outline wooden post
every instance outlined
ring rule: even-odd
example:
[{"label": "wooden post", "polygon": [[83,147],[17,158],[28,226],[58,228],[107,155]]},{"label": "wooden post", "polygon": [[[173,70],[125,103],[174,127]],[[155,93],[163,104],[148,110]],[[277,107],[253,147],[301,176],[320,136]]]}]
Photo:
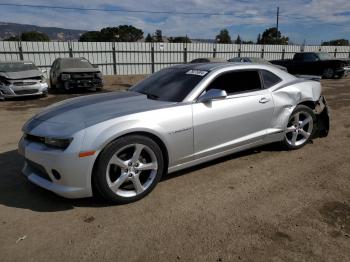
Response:
[{"label": "wooden post", "polygon": [[184,43],[183,54],[183,62],[186,63],[187,63],[187,45],[188,44]]},{"label": "wooden post", "polygon": [[25,60],[24,59],[23,54],[22,44],[20,40],[18,43],[19,56],[21,61]]},{"label": "wooden post", "polygon": [[151,49],[151,72],[154,73],[155,71],[155,65],[154,50],[154,45],[152,42]]},{"label": "wooden post", "polygon": [[115,76],[117,74],[116,65],[116,54],[115,41],[113,41],[112,46],[112,50],[113,66],[113,72]]},{"label": "wooden post", "polygon": [[73,53],[71,41],[68,42],[69,53],[69,57],[72,58],[73,57]]}]

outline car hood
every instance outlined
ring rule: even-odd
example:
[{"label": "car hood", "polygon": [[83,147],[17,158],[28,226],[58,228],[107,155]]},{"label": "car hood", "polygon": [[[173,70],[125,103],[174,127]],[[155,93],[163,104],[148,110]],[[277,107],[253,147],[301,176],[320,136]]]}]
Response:
[{"label": "car hood", "polygon": [[85,128],[114,118],[145,111],[158,109],[170,106],[176,104],[173,102],[167,102],[148,99],[147,96],[139,93],[128,91],[123,91],[119,92],[114,92],[95,95],[88,95],[63,101],[50,106],[40,113],[36,115],[25,124],[23,128],[23,132],[39,135],[40,131],[41,130],[47,134],[63,137]]},{"label": "car hood", "polygon": [[13,80],[22,79],[26,79],[35,77],[39,77],[42,76],[42,72],[41,72],[38,70],[25,70],[27,71],[11,72],[0,72],[0,76],[4,77],[5,78]]}]

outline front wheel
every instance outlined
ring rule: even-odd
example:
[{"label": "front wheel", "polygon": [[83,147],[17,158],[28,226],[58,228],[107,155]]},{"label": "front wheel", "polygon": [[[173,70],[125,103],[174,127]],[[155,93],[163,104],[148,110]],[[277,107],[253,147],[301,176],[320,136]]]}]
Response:
[{"label": "front wheel", "polygon": [[302,147],[309,142],[312,137],[314,133],[314,129],[316,117],[312,109],[306,106],[302,105],[298,105],[294,110],[289,119],[287,127],[285,131],[284,139],[281,144],[287,149],[293,150],[294,149],[298,149]]},{"label": "front wheel", "polygon": [[324,68],[323,75],[322,73],[323,78],[328,79],[330,79],[334,77],[335,73],[333,69],[331,68],[326,68],[325,70]]},{"label": "front wheel", "polygon": [[164,159],[160,148],[157,143],[148,137],[137,135],[132,135],[120,138],[108,145],[102,152],[98,159],[97,165],[94,171],[93,178],[94,186],[103,198],[114,203],[123,204],[133,202],[142,198],[152,191],[160,179],[164,170]]}]

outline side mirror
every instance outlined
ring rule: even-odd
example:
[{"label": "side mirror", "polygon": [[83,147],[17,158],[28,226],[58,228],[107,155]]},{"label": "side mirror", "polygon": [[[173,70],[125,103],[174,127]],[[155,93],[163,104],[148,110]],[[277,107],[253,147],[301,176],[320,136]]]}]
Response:
[{"label": "side mirror", "polygon": [[204,94],[198,98],[198,102],[200,102],[204,103],[210,101],[219,99],[223,99],[227,97],[227,94],[225,90],[217,89],[210,89]]}]

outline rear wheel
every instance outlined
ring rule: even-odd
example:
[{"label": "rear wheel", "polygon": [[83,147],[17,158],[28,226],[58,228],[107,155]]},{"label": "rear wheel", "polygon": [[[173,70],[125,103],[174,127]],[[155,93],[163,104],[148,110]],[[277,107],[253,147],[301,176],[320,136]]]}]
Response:
[{"label": "rear wheel", "polygon": [[93,182],[95,187],[102,197],[112,202],[120,204],[126,204],[138,200],[142,198],[152,191],[160,179],[164,170],[164,162],[162,152],[159,146],[151,139],[147,137],[138,135],[133,135],[120,138],[110,144],[104,149],[99,158],[93,176]]},{"label": "rear wheel", "polygon": [[290,117],[288,123],[285,133],[284,139],[281,144],[287,149],[298,149],[302,147],[310,141],[314,132],[314,125],[316,118],[314,112],[309,107],[302,105],[298,105],[293,112]]},{"label": "rear wheel", "polygon": [[334,77],[335,73],[333,69],[331,68],[326,68],[325,70],[324,68],[323,74],[323,78],[328,79],[330,79]]}]

